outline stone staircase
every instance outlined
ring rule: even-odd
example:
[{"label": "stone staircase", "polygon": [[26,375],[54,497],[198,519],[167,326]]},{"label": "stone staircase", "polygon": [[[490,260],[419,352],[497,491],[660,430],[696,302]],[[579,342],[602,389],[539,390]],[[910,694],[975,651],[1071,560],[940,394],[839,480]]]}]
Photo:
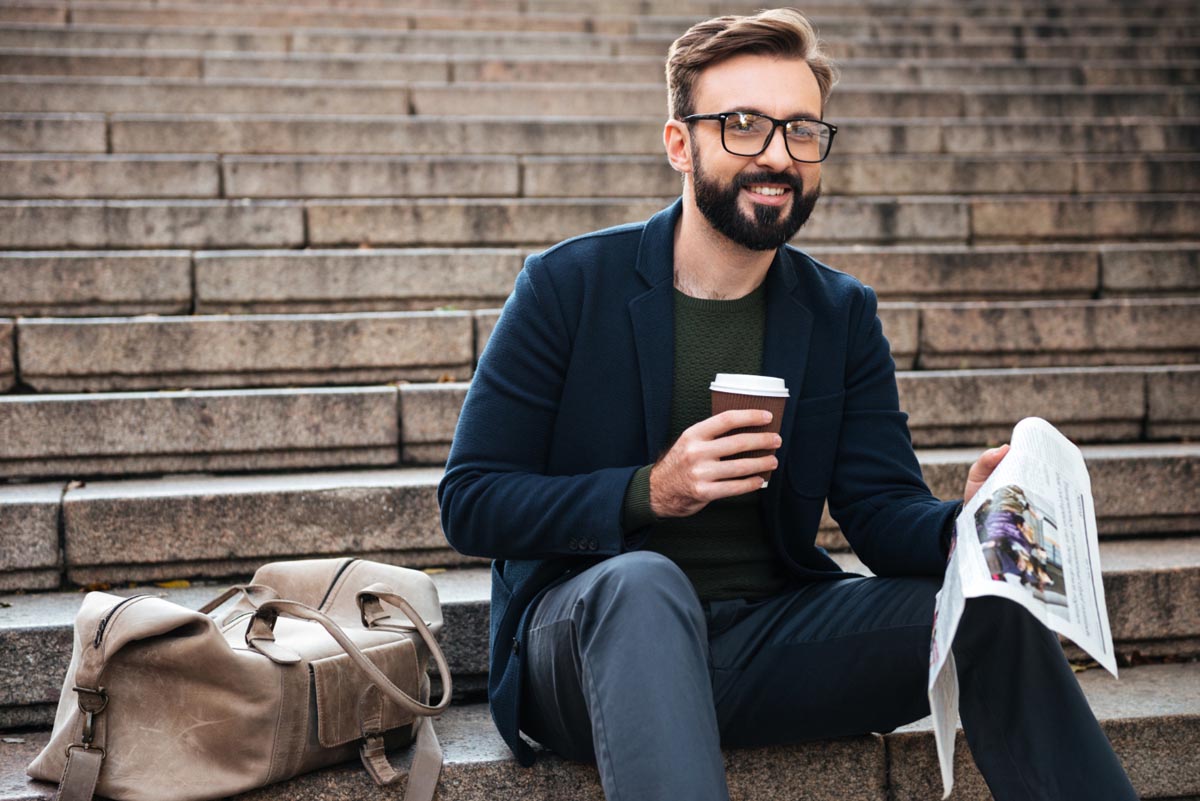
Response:
[{"label": "stone staircase", "polygon": [[[169,583],[151,590],[195,606],[268,560],[349,554],[431,569],[446,609],[445,646],[461,701],[438,724],[446,754],[441,799],[601,799],[594,769],[548,757],[532,770],[519,769],[491,727],[484,701],[488,586],[485,562],[453,553],[441,535],[435,490],[474,366],[526,254],[574,234],[646,217],[669,203],[680,187],[661,153],[666,46],[695,19],[744,9],[702,0],[250,0],[199,4],[166,0],[0,0],[0,594],[0,801],[53,798],[53,787],[26,780],[22,769],[48,738],[82,587]],[[1123,666],[1120,682],[1088,669],[1079,678],[1143,798],[1200,799],[1200,224],[1200,10],[1186,0],[821,1],[805,6],[843,69],[826,115],[841,127],[817,209],[796,244],[877,288],[919,459],[936,495],[957,496],[971,461],[1026,415],[1044,416],[1082,445],[1092,475],[1112,631]],[[928,721],[883,735],[725,753],[734,798],[927,799],[941,794]],[[391,798],[352,764],[248,795],[272,799]],[[955,799],[989,798],[960,738]],[[861,567],[828,517],[819,538],[847,568]]]}]

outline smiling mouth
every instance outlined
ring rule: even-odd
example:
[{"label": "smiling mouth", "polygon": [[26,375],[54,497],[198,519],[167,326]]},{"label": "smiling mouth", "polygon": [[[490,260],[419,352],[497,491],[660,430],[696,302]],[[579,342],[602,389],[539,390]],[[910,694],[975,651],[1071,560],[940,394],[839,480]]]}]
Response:
[{"label": "smiling mouth", "polygon": [[745,187],[746,191],[754,195],[758,195],[764,197],[781,197],[790,193],[792,190],[786,187],[766,185],[750,185]]}]

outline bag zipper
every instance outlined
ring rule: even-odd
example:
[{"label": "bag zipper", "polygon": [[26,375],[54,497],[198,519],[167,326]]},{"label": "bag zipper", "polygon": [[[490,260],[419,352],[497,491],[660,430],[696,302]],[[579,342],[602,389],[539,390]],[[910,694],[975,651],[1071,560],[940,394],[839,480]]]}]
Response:
[{"label": "bag zipper", "polygon": [[341,576],[350,566],[360,560],[351,558],[346,561],[338,570],[329,585],[324,596],[318,606],[317,604],[317,609],[323,609],[325,604],[328,600],[333,590]]},{"label": "bag zipper", "polygon": [[93,648],[98,648],[101,646],[106,629],[110,620],[121,607],[134,600],[141,598],[150,597],[146,594],[137,594],[123,599],[108,610],[100,621],[97,630],[93,643]]}]

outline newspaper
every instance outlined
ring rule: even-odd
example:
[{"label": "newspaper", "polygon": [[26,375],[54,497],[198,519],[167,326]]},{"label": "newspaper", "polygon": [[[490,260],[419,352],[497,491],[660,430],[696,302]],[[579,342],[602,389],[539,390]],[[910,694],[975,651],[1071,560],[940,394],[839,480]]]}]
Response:
[{"label": "newspaper", "polygon": [[1046,421],[1032,416],[1019,422],[1013,432],[1009,452],[956,519],[956,533],[942,589],[938,593],[933,626],[928,691],[945,799],[953,788],[953,753],[959,701],[958,682],[951,646],[967,599],[986,595],[1004,597],[1023,606],[1047,627],[1071,639],[1116,677],[1117,670],[1103,590],[1094,507],[1089,476],[1080,450]]}]

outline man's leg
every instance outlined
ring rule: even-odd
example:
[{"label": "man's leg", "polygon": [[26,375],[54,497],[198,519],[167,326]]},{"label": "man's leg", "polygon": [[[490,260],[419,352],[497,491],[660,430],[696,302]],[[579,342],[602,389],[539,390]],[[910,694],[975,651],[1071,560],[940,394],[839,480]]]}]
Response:
[{"label": "man's leg", "polygon": [[968,601],[953,647],[961,686],[960,715],[973,756],[996,799],[1137,799],[1136,795],[1120,763],[1095,718],[1055,636],[1020,606],[1003,598],[985,597]]},{"label": "man's leg", "polygon": [[[727,745],[761,745],[890,730],[928,714],[926,687],[934,596],[941,582],[916,578],[864,578],[807,585],[783,595],[758,603],[724,602],[711,605],[710,645],[714,670],[713,687],[722,740]],[[1091,712],[1055,637],[1015,603],[986,597],[968,602],[954,648],[961,689],[960,713],[972,752],[997,801],[1133,800],[1137,797]]]},{"label": "man's leg", "polygon": [[671,560],[654,552],[632,552],[608,559],[548,591],[533,612],[524,647],[525,674],[522,695],[522,729],[544,745],[570,759],[596,762],[608,801],[728,801],[710,679],[706,627],[702,607],[689,580]]}]

